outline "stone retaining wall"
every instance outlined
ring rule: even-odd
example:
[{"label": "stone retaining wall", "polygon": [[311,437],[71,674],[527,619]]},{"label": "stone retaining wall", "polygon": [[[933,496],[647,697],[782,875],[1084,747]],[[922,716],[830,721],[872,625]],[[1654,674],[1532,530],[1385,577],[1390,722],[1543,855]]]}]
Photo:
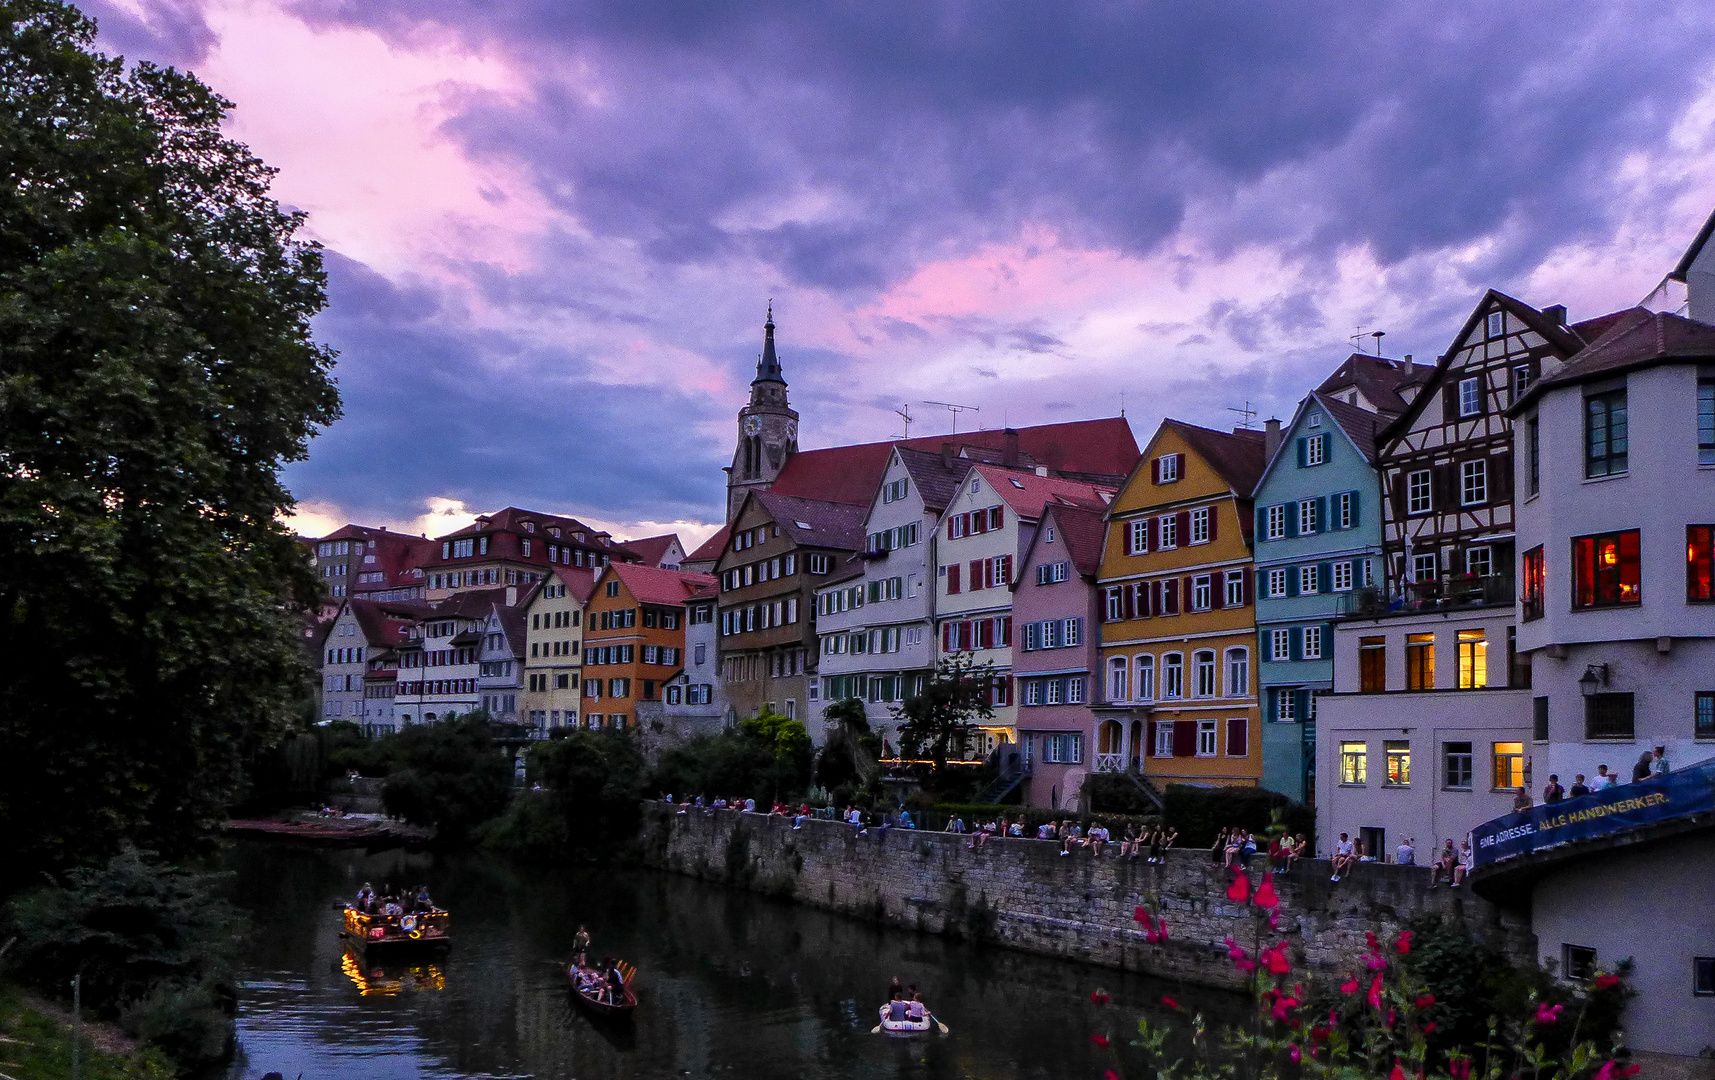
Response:
[{"label": "stone retaining wall", "polygon": [[[1258,927],[1255,909],[1226,899],[1229,876],[1205,851],[1172,851],[1162,866],[1079,853],[1063,858],[1056,843],[997,838],[978,851],[967,850],[964,838],[944,833],[872,829],[864,836],[845,823],[813,820],[794,831],[788,819],[729,811],[691,810],[682,815],[654,802],[645,806],[640,849],[645,862],[658,868],[882,923],[932,933],[991,941],[1024,951],[1184,980],[1197,985],[1243,988],[1222,940],[1230,935],[1251,949]],[[1331,884],[1327,862],[1313,862],[1274,879],[1280,899],[1280,932],[1263,931],[1265,944],[1285,936],[1295,966],[1331,972],[1359,970],[1368,930],[1388,938],[1421,913],[1462,921],[1473,933],[1526,963],[1535,959],[1535,944],[1526,919],[1493,906],[1465,889],[1429,889],[1427,868],[1365,864],[1346,880]],[[1171,930],[1167,943],[1150,945],[1132,915],[1139,904],[1159,910]]]}]

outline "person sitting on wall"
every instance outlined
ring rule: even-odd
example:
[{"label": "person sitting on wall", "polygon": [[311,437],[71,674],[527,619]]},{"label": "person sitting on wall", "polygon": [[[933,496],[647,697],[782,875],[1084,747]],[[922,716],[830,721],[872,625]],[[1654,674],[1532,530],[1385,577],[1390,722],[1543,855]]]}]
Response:
[{"label": "person sitting on wall", "polygon": [[1072,847],[1084,845],[1080,828],[1070,819],[1063,821],[1060,836],[1062,843],[1062,856],[1070,856]]},{"label": "person sitting on wall", "polygon": [[1474,867],[1474,852],[1468,840],[1461,841],[1457,866],[1452,887],[1459,887]]},{"label": "person sitting on wall", "polygon": [[961,817],[955,813],[947,824],[945,831],[952,834],[963,834],[968,831]]},{"label": "person sitting on wall", "polygon": [[1550,774],[1549,783],[1545,786],[1542,800],[1545,805],[1553,805],[1562,801],[1566,796],[1565,789],[1560,785],[1557,774]]},{"label": "person sitting on wall", "polygon": [[1652,774],[1653,755],[1648,751],[1644,751],[1640,756],[1632,771],[1632,782],[1636,783],[1650,779]]},{"label": "person sitting on wall", "polygon": [[1583,797],[1591,794],[1591,789],[1586,783],[1586,779],[1584,774],[1576,774],[1573,785],[1570,788],[1568,794],[1570,798],[1575,799]]},{"label": "person sitting on wall", "polygon": [[1099,823],[1093,823],[1088,832],[1086,845],[1092,852],[1092,857],[1099,858],[1109,838],[1108,829]]},{"label": "person sitting on wall", "polygon": [[1443,878],[1451,885],[1457,878],[1456,874],[1458,859],[1453,840],[1449,838],[1433,863],[1432,867],[1430,888],[1434,890]]},{"label": "person sitting on wall", "polygon": [[1361,863],[1377,861],[1377,856],[1369,852],[1366,843],[1360,840],[1357,844],[1357,861]]},{"label": "person sitting on wall", "polygon": [[1155,830],[1151,842],[1150,862],[1157,865],[1165,864],[1165,853],[1171,849],[1178,836],[1177,828],[1169,829],[1165,826],[1160,826]]},{"label": "person sitting on wall", "polygon": [[1308,847],[1306,838],[1301,834],[1295,837],[1288,837],[1284,845],[1284,858],[1283,869],[1290,871],[1296,861],[1305,857]]},{"label": "person sitting on wall", "polygon": [[1226,845],[1223,849],[1224,856],[1223,865],[1231,869],[1243,851],[1246,835],[1243,829],[1234,829],[1229,833]]},{"label": "person sitting on wall", "polygon": [[1037,833],[1037,839],[1041,840],[1052,841],[1056,838],[1056,834],[1055,827],[1052,822],[1045,822],[1038,826]]},{"label": "person sitting on wall", "polygon": [[1396,862],[1400,865],[1410,866],[1415,865],[1415,855],[1414,838],[1407,837],[1398,847],[1396,853]]},{"label": "person sitting on wall", "polygon": [[1336,846],[1332,861],[1333,874],[1329,880],[1336,882],[1340,881],[1342,876],[1349,874],[1356,862],[1354,844],[1349,840],[1348,834],[1341,832]]}]

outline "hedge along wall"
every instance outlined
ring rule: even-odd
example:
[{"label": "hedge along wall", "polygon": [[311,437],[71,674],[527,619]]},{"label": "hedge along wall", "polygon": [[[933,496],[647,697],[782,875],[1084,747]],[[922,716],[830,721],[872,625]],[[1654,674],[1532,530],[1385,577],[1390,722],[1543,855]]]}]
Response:
[{"label": "hedge along wall", "polygon": [[[986,941],[1029,952],[1175,978],[1197,985],[1242,989],[1244,981],[1227,958],[1224,937],[1250,942],[1256,930],[1255,908],[1227,899],[1229,875],[1203,851],[1173,851],[1162,866],[1083,853],[1061,858],[1057,842],[996,838],[973,852],[964,837],[934,832],[871,829],[864,835],[840,821],[807,820],[795,831],[790,819],[725,810],[688,810],[646,803],[639,846],[643,860],[654,867],[903,928]],[[1281,902],[1280,930],[1295,966],[1331,972],[1361,970],[1366,930],[1389,936],[1423,913],[1461,921],[1474,933],[1522,961],[1534,960],[1535,944],[1527,923],[1460,889],[1429,890],[1428,869],[1366,863],[1338,885],[1328,882],[1327,863],[1309,862],[1274,880]],[[1165,916],[1170,935],[1166,943],[1150,944],[1132,915],[1143,904]]]}]

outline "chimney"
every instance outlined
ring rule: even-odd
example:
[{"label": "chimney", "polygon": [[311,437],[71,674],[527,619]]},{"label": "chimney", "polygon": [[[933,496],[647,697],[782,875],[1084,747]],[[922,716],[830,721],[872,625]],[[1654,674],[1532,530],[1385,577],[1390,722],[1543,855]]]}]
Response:
[{"label": "chimney", "polygon": [[507,586],[505,596],[505,605],[509,608],[517,605],[517,586]]},{"label": "chimney", "polygon": [[1004,432],[1003,459],[1002,463],[1005,467],[1012,468],[1017,467],[1019,448],[1019,435],[1016,429],[1006,428]]},{"label": "chimney", "polygon": [[1544,316],[1553,324],[1559,326],[1565,326],[1567,321],[1567,309],[1565,305],[1553,305],[1543,309]]},{"label": "chimney", "polygon": [[943,467],[946,469],[951,470],[953,466],[955,457],[955,450],[953,442],[944,442],[941,445],[941,456]]},{"label": "chimney", "polygon": [[1272,417],[1265,421],[1264,429],[1265,439],[1264,443],[1265,451],[1265,459],[1271,459],[1281,443],[1281,421],[1277,418]]},{"label": "chimney", "polygon": [[1412,354],[1405,354],[1398,364],[1398,368],[1401,374],[1408,374],[1412,371],[1413,363]]}]

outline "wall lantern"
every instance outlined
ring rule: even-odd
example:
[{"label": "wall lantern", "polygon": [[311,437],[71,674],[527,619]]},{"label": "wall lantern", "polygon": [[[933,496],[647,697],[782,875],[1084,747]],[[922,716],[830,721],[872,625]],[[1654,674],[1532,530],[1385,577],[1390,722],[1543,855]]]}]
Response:
[{"label": "wall lantern", "polygon": [[1609,681],[1609,668],[1606,663],[1587,665],[1586,671],[1578,681],[1583,696],[1590,697],[1597,693],[1598,689],[1607,686]]}]

